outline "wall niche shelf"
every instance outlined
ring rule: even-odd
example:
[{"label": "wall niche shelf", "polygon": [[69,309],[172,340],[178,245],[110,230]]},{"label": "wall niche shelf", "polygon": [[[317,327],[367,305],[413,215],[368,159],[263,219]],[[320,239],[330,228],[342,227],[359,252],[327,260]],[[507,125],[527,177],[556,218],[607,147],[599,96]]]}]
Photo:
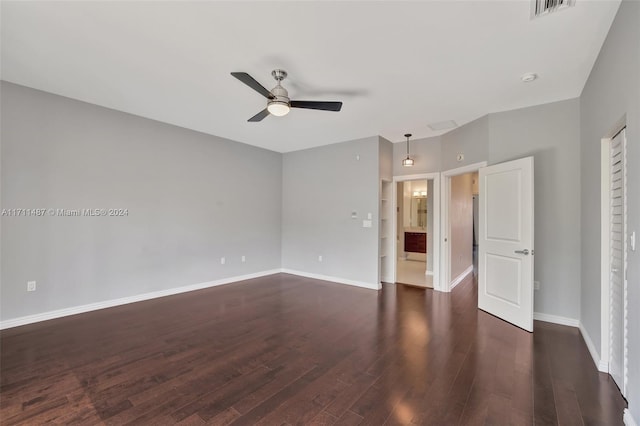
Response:
[{"label": "wall niche shelf", "polygon": [[392,274],[393,261],[392,256],[393,250],[391,232],[391,224],[389,219],[392,215],[390,199],[392,198],[392,188],[393,182],[388,180],[381,180],[380,187],[380,211],[379,215],[380,219],[379,226],[379,278],[381,282],[394,282]]}]

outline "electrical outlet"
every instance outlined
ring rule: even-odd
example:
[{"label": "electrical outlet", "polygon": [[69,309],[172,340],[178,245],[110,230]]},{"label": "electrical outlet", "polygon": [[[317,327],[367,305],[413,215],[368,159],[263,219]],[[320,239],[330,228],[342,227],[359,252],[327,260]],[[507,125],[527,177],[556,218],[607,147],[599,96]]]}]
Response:
[{"label": "electrical outlet", "polygon": [[226,262],[226,261],[225,257],[221,257],[220,262],[223,266]]},{"label": "electrical outlet", "polygon": [[30,292],[36,291],[36,281],[28,281],[27,284],[27,291]]},{"label": "electrical outlet", "polygon": [[318,256],[318,261],[321,262],[323,261],[323,256],[321,255]]},{"label": "electrical outlet", "polygon": [[540,290],[540,282],[538,281],[534,281],[534,290]]},{"label": "electrical outlet", "polygon": [[241,262],[244,262],[242,263],[246,262],[246,256],[243,255],[241,258]]}]

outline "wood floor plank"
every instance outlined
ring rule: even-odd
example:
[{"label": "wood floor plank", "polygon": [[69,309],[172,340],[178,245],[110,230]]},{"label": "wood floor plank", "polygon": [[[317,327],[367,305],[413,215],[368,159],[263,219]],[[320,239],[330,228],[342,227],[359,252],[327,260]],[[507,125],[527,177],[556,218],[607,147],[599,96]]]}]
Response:
[{"label": "wood floor plank", "polygon": [[231,424],[254,424],[267,416],[288,400],[292,398],[308,386],[315,380],[320,377],[328,370],[328,366],[317,366],[287,386],[255,407]]},{"label": "wood floor plank", "polygon": [[578,329],[536,321],[533,335],[477,309],[477,284],[471,275],[450,293],[386,284],[380,292],[284,274],[278,274],[239,283],[132,304],[0,331],[0,420],[3,425],[61,424],[100,425],[300,424],[321,425],[403,425],[496,424],[500,425],[587,424],[621,425],[625,402],[610,377],[597,371]]},{"label": "wood floor plank", "polygon": [[356,426],[364,423],[364,419],[360,416],[349,410],[348,410],[339,418],[337,424],[344,426]]},{"label": "wood floor plank", "polygon": [[365,391],[371,387],[377,378],[367,373],[360,373],[354,381],[341,392],[325,409],[329,413],[338,418],[339,418],[363,395]]},{"label": "wood floor plank", "polygon": [[339,419],[325,411],[322,411],[312,419],[308,424],[314,426],[328,426],[336,424]]},{"label": "wood floor plank", "polygon": [[557,425],[558,423],[550,360],[547,348],[542,333],[536,334],[534,329],[534,363],[533,368],[534,386],[533,390],[534,400],[534,416],[536,424],[547,425]]},{"label": "wood floor plank", "polygon": [[562,425],[573,426],[584,426],[581,410],[574,390],[570,383],[568,383],[561,379],[554,379],[553,382],[554,394],[556,398],[556,404],[558,423]]},{"label": "wood floor plank", "polygon": [[222,426],[223,425],[228,425],[232,423],[242,415],[233,407],[229,407],[209,420],[209,421],[205,423]]}]

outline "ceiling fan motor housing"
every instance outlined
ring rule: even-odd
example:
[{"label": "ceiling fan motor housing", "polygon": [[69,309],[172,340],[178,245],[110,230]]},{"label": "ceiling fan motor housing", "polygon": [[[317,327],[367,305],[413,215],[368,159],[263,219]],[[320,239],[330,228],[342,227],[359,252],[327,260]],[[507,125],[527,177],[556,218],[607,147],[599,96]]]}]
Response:
[{"label": "ceiling fan motor housing", "polygon": [[268,101],[268,105],[275,104],[281,104],[289,106],[290,100],[288,92],[285,88],[281,86],[281,81],[287,77],[287,72],[281,69],[277,69],[272,71],[272,75],[277,82],[277,85],[270,91],[275,98]]},{"label": "ceiling fan motor housing", "polygon": [[286,71],[280,69],[272,71],[272,76],[277,80],[277,85],[270,91],[274,98],[268,100],[267,105],[267,109],[272,115],[281,116],[286,115],[290,109],[290,99],[288,95],[288,91],[283,87],[281,86],[281,82],[287,75]]},{"label": "ceiling fan motor housing", "polygon": [[290,100],[288,96],[288,91],[284,88],[278,82],[278,85],[274,87],[271,91],[272,95],[275,97],[273,100],[269,101],[269,103],[276,102],[284,102],[288,104]]}]

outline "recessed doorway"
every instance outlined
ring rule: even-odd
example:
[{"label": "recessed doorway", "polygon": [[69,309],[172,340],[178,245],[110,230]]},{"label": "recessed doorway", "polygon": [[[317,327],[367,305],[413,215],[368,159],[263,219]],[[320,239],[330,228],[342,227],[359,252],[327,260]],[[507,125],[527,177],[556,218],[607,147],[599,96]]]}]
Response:
[{"label": "recessed doorway", "polygon": [[474,204],[479,204],[478,173],[479,168],[487,166],[486,161],[442,172],[442,189],[443,198],[442,213],[442,251],[441,264],[442,278],[442,291],[450,291],[472,273],[477,274],[477,240],[474,231],[477,226],[478,217],[474,212]]},{"label": "recessed doorway", "polygon": [[424,288],[433,288],[438,286],[439,281],[439,248],[437,243],[439,231],[439,174],[425,174],[398,177],[394,177],[393,188],[393,197],[394,204],[392,224],[393,230],[393,282]]}]

